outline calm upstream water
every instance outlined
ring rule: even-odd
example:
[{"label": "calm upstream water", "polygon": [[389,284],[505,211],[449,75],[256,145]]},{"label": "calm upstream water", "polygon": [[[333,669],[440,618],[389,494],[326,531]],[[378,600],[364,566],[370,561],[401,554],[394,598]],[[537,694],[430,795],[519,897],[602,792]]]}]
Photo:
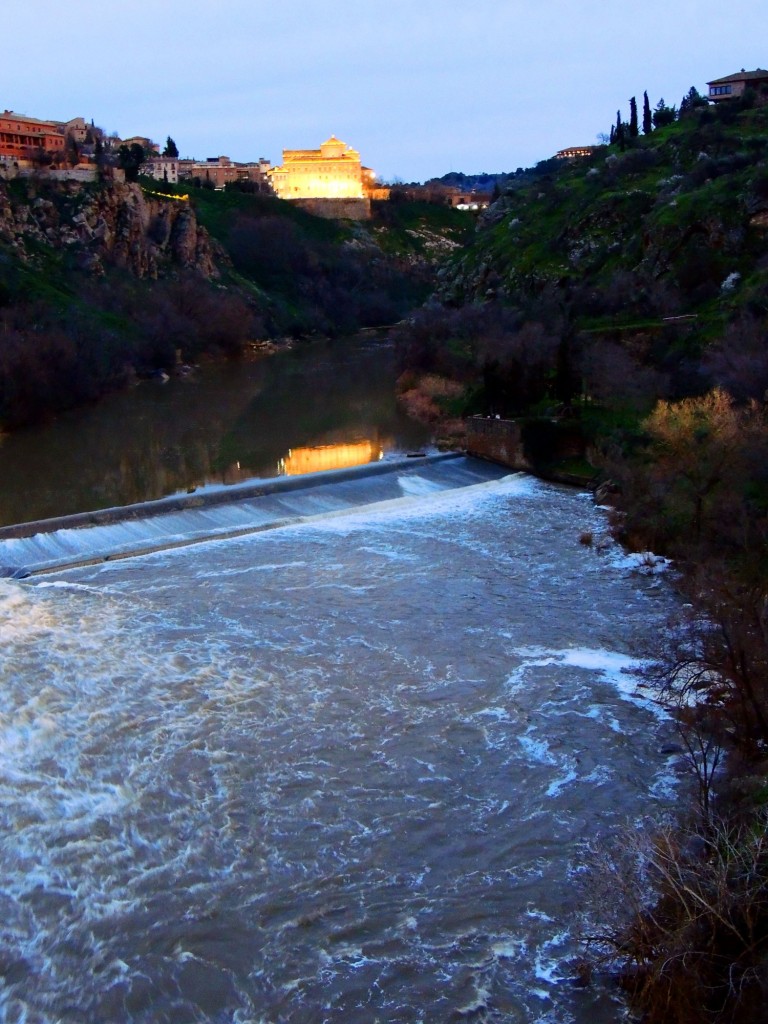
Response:
[{"label": "calm upstream water", "polygon": [[180,379],[144,382],[129,391],[111,396],[94,407],[73,411],[48,424],[0,437],[0,526],[150,500],[211,485],[229,485],[254,477],[271,477],[372,461],[423,446],[429,439],[428,430],[404,416],[394,399],[396,372],[392,348],[380,341],[357,339],[300,346],[294,351],[243,362],[209,364]]},{"label": "calm upstream water", "polygon": [[[389,473],[293,493],[293,518],[272,521],[258,532],[19,580],[0,579],[0,1012],[2,1021],[34,1023],[441,1024],[454,1021],[566,1024],[613,1024],[622,1014],[609,991],[581,991],[569,982],[582,845],[667,806],[674,796],[674,767],[662,752],[670,730],[638,685],[639,660],[657,638],[672,604],[664,579],[617,551],[580,545],[580,532],[604,530],[603,515],[586,495],[466,459],[430,464],[404,460]],[[266,446],[248,427],[260,394],[243,401],[219,436]],[[282,447],[270,440],[269,459],[288,448],[288,432],[305,413],[271,404],[286,433]],[[200,409],[208,427],[218,413]]]}]

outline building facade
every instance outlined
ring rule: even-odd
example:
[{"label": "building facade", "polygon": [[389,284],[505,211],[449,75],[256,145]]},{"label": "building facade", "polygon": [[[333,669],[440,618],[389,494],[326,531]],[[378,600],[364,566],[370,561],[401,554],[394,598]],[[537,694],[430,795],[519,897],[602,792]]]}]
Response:
[{"label": "building facade", "polygon": [[708,82],[708,99],[715,103],[738,98],[748,89],[760,90],[764,86],[768,86],[768,70],[758,69],[748,72],[743,69],[737,73]]},{"label": "building facade", "polygon": [[33,158],[42,153],[55,158],[65,152],[66,138],[62,127],[55,122],[36,119],[5,110],[0,116],[0,157],[25,160]]},{"label": "building facade", "polygon": [[270,170],[270,181],[275,192],[280,198],[290,200],[319,199],[360,199],[369,198],[377,191],[374,171],[362,166],[359,152],[353,149],[345,143],[332,136],[316,150],[283,150],[283,164]]},{"label": "building facade", "polygon": [[255,184],[259,190],[270,188],[268,175],[271,168],[270,162],[261,157],[258,162],[244,163],[233,162],[228,156],[219,156],[200,161],[186,159],[179,161],[179,176],[184,179],[198,181],[202,184],[209,183],[215,188],[220,189],[231,183],[247,181]]},{"label": "building facade", "polygon": [[140,170],[141,174],[152,178],[158,181],[164,181],[175,185],[179,179],[179,158],[163,157],[152,153],[142,165]]}]

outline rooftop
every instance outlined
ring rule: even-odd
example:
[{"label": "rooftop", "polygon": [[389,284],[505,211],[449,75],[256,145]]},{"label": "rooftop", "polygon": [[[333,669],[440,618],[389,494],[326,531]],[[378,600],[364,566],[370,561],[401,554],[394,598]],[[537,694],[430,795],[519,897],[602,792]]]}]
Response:
[{"label": "rooftop", "polygon": [[713,80],[706,84],[713,85],[725,84],[740,81],[756,81],[768,79],[768,70],[758,69],[748,72],[743,69],[739,72],[734,74]]}]

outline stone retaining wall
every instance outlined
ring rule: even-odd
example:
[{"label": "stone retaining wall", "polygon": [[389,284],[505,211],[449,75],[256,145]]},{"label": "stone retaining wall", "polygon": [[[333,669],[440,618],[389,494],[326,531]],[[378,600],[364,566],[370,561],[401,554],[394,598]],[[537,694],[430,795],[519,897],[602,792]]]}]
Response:
[{"label": "stone retaining wall", "polygon": [[534,467],[525,455],[521,426],[518,421],[476,417],[466,420],[467,434],[467,450],[468,454],[494,461],[516,470],[532,472]]},{"label": "stone retaining wall", "polygon": [[529,472],[544,478],[580,486],[589,486],[593,479],[590,475],[569,472],[559,468],[558,464],[566,460],[586,460],[586,444],[578,421],[547,418],[508,420],[475,416],[466,420],[466,449],[468,454],[493,461],[517,471]]},{"label": "stone retaining wall", "polygon": [[303,209],[315,216],[327,219],[368,220],[371,216],[371,204],[369,198],[341,198],[337,199],[321,198],[307,198],[309,199],[291,200]]}]

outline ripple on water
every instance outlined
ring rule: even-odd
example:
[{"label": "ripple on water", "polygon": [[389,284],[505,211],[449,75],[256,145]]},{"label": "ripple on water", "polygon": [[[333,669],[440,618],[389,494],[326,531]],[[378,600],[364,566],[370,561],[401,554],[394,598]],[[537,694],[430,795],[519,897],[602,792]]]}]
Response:
[{"label": "ripple on water", "polygon": [[0,581],[0,804],[3,926],[1,1007],[6,1020],[227,1021],[447,1021],[614,1021],[615,1010],[606,994],[579,994],[566,983],[575,897],[569,871],[580,842],[668,799],[672,768],[658,752],[655,709],[636,693],[637,646],[656,635],[668,607],[667,593],[577,542],[601,515],[575,493],[514,477],[464,492],[421,493],[406,503],[129,562],[74,570],[40,584]]}]

